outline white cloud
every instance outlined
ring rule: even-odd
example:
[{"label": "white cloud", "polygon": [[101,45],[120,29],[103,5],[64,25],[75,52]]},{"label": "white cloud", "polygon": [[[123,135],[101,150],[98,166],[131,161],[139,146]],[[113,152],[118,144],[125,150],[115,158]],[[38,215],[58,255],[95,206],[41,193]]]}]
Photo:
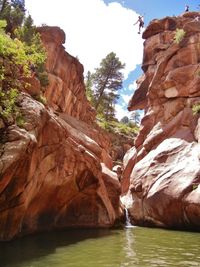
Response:
[{"label": "white cloud", "polygon": [[136,80],[134,82],[130,84],[128,88],[129,88],[129,90],[133,92],[137,89],[137,85]]},{"label": "white cloud", "polygon": [[125,108],[124,109],[121,105],[117,104],[115,106],[116,113],[116,117],[119,121],[120,120],[125,116],[129,117],[130,116],[130,112]]},{"label": "white cloud", "polygon": [[129,100],[131,99],[131,96],[129,95],[121,95],[122,98],[125,103],[128,104]]},{"label": "white cloud", "polygon": [[132,10],[125,8],[121,4],[114,2],[107,5],[101,0],[59,0],[55,1],[43,0],[26,0],[26,7],[33,18],[36,25],[40,25],[44,23],[51,26],[59,26],[66,32],[66,51],[74,56],[78,56],[79,60],[84,66],[86,71],[88,70],[93,71],[107,54],[114,51],[122,62],[126,64],[125,77],[127,77],[129,72],[135,69],[137,64],[140,64],[142,60],[143,41],[140,35],[137,34],[138,28],[137,30],[138,25],[134,26],[133,24],[136,20],[137,22],[138,14]]},{"label": "white cloud", "polygon": [[127,108],[127,104],[125,102],[121,102],[123,103],[120,103],[123,108]]}]

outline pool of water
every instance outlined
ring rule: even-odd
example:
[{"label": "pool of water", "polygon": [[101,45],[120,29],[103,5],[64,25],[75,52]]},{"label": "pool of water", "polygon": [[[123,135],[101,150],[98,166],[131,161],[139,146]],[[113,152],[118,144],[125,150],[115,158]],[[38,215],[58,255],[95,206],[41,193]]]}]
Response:
[{"label": "pool of water", "polygon": [[200,266],[200,233],[172,231],[157,229],[135,227],[133,228],[114,230],[70,230],[62,232],[42,234],[24,238],[7,243],[0,243],[0,266],[3,267],[127,267],[163,267],[171,266],[176,267],[181,267]]}]

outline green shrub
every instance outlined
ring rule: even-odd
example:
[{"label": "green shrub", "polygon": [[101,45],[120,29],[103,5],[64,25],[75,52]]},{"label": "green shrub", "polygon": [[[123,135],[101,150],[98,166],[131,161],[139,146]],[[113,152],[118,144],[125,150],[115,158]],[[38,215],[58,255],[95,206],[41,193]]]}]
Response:
[{"label": "green shrub", "polygon": [[[26,38],[31,38],[32,42],[27,43],[18,39],[19,38],[12,39],[9,34],[6,34],[5,31],[6,22],[1,20],[0,21],[0,117],[2,118],[6,125],[14,122],[15,121],[19,126],[23,126],[23,122],[18,105],[18,98],[20,90],[28,85],[24,82],[24,78],[31,77],[31,65],[42,67],[42,72],[39,72],[42,87],[48,85],[48,78],[47,74],[44,69],[44,63],[46,58],[46,54],[40,40],[39,34],[35,34]],[[40,95],[39,101],[46,105],[46,99]],[[21,30],[21,37],[23,36]],[[20,32],[20,29],[17,30]]]},{"label": "green shrub", "polygon": [[192,190],[196,190],[197,189],[199,184],[193,184],[192,186]]},{"label": "green shrub", "polygon": [[196,103],[198,104],[194,104],[192,108],[193,114],[195,115],[200,113],[200,103]]},{"label": "green shrub", "polygon": [[115,124],[115,128],[118,129],[119,132],[126,135],[130,135],[132,134],[134,135],[138,133],[139,129],[140,128],[136,125],[132,124],[126,124],[118,122],[113,123]]},{"label": "green shrub", "polygon": [[97,122],[99,126],[105,130],[109,131],[109,132],[122,134],[129,135],[136,135],[138,133],[139,129],[140,128],[136,125],[132,124],[126,124],[116,121],[107,121],[103,118],[98,118]]},{"label": "green shrub", "polygon": [[49,85],[48,73],[45,71],[43,72],[38,72],[37,76],[39,80],[42,87],[45,87]]},{"label": "green shrub", "polygon": [[[10,36],[6,34],[2,27],[1,29],[0,40],[0,57],[4,58],[3,62],[4,62],[6,58],[8,62],[9,60],[10,65],[17,67],[16,69],[15,67],[15,73],[12,73],[16,79],[20,80],[21,76],[29,77],[31,75],[30,66],[32,64],[36,66],[39,65],[44,64],[46,57],[45,51],[44,50],[41,46],[39,38],[39,34],[33,37],[33,42],[30,46],[20,40],[16,38],[14,40],[10,38]],[[2,65],[1,68],[0,74],[2,79],[4,79],[5,70],[5,66]],[[1,28],[3,22],[3,26],[5,26],[4,22],[0,21],[0,26]],[[17,70],[18,68],[18,72],[17,74]]]},{"label": "green shrub", "polygon": [[25,121],[22,115],[23,114],[19,114],[16,118],[16,123],[18,127],[23,128],[23,127],[25,123]]},{"label": "green shrub", "polygon": [[109,122],[108,122],[104,120],[100,121],[99,119],[98,124],[99,126],[105,130],[110,131],[112,131],[112,128],[110,126]]},{"label": "green shrub", "polygon": [[17,99],[19,94],[17,89],[11,89],[5,92],[4,93],[1,89],[0,92],[0,107],[1,107],[0,111],[0,115],[4,121],[8,121],[10,117],[18,113],[18,109],[16,105]]},{"label": "green shrub", "polygon": [[185,36],[186,32],[182,29],[177,28],[175,33],[174,40],[175,43],[178,44],[182,41]]},{"label": "green shrub", "polygon": [[34,66],[37,78],[38,78],[42,87],[48,86],[49,82],[47,73],[45,70],[45,65],[44,65],[46,58],[46,53],[41,41],[40,35],[37,31],[36,26],[33,25],[33,21],[30,15],[26,18],[25,18],[23,26],[16,29],[15,32],[15,36],[25,44],[25,50],[27,55],[29,55],[29,68],[30,70],[30,65]]},{"label": "green shrub", "polygon": [[44,105],[48,104],[47,103],[46,97],[40,94],[40,95],[35,96],[34,98],[38,101]]},{"label": "green shrub", "polygon": [[4,29],[6,27],[7,23],[5,20],[0,20],[0,32],[2,33],[3,32],[2,29]]}]

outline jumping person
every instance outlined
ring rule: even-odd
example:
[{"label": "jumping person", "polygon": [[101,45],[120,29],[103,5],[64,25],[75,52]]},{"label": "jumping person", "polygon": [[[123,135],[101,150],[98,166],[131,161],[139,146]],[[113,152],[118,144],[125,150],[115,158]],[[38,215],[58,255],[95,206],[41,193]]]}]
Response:
[{"label": "jumping person", "polygon": [[143,29],[144,25],[144,21],[143,16],[138,16],[138,18],[137,22],[132,25],[137,25],[135,24],[139,23],[139,29],[138,34],[140,34],[141,30],[142,27]]}]

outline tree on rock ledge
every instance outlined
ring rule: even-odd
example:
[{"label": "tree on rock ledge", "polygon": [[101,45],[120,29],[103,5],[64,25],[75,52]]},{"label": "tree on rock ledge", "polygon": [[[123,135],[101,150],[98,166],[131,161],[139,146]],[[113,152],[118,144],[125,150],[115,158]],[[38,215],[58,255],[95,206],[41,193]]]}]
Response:
[{"label": "tree on rock ledge", "polygon": [[118,94],[118,90],[122,88],[123,79],[123,75],[121,71],[122,70],[123,70],[125,66],[126,65],[121,63],[119,59],[114,52],[110,52],[102,61],[101,60],[100,67],[96,69],[95,73],[92,75],[92,79],[94,92],[94,107],[96,108],[97,112],[101,110],[104,111],[105,117],[112,116],[114,115],[114,106],[119,96]]}]

